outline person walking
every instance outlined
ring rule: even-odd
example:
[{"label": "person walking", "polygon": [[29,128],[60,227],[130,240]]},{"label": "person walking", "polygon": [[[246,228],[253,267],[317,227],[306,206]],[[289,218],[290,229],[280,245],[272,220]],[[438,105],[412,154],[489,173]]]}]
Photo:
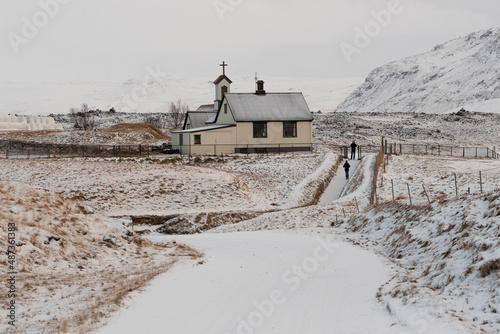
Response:
[{"label": "person walking", "polygon": [[348,160],[346,160],[343,166],[344,170],[345,170],[346,180],[350,179],[349,178],[349,174],[350,164],[349,165]]},{"label": "person walking", "polygon": [[354,160],[355,159],[356,149],[358,145],[356,144],[354,140],[353,140],[350,146],[351,146],[351,160]]}]

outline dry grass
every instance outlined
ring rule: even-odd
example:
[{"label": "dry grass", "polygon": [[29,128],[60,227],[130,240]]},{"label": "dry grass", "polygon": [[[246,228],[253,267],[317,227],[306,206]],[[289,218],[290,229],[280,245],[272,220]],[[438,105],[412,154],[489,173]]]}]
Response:
[{"label": "dry grass", "polygon": [[328,186],[335,175],[339,166],[340,166],[343,161],[343,157],[339,155],[335,163],[328,171],[328,172],[319,179],[314,181],[306,186],[304,190],[304,197],[310,199],[302,202],[302,206],[307,206],[314,205],[318,203],[325,190]]},{"label": "dry grass", "polygon": [[165,134],[162,130],[150,124],[144,123],[122,123],[115,125],[105,129],[100,130],[101,132],[116,133],[128,133],[135,132],[148,133],[152,135],[155,139],[162,140],[170,140],[171,138]]},{"label": "dry grass", "polygon": [[372,185],[372,191],[370,203],[371,205],[375,205],[376,203],[376,193],[378,185],[377,182],[380,169],[383,164],[384,158],[384,153],[383,148],[380,148],[379,152],[378,152],[374,167]]},{"label": "dry grass", "polygon": [[[134,234],[124,226],[107,225],[108,218],[82,214],[80,205],[75,202],[63,199],[61,195],[49,192],[42,192],[22,184],[10,182],[0,182],[0,212],[3,218],[0,222],[0,247],[6,250],[7,230],[7,222],[15,222],[17,227],[16,240],[18,255],[16,260],[18,301],[29,301],[20,304],[17,314],[19,332],[48,333],[85,333],[93,331],[107,320],[111,314],[120,308],[130,292],[142,289],[150,280],[169,269],[178,259],[198,260],[204,255],[184,245],[174,245],[158,246]],[[7,278],[7,263],[4,256],[0,261],[0,279],[3,283]],[[115,245],[103,241],[103,235],[113,234],[121,245]],[[4,283],[0,287],[0,295],[7,296],[7,287]],[[1,323],[0,332],[5,329]]]},{"label": "dry grass", "polygon": [[495,272],[497,272],[500,268],[500,259],[494,259],[496,260],[491,260],[483,264],[479,269],[480,277],[484,278]]}]

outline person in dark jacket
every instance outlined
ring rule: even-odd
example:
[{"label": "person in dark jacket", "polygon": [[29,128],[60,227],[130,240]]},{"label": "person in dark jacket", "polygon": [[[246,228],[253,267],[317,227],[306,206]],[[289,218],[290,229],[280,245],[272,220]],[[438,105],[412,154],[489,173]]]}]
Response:
[{"label": "person in dark jacket", "polygon": [[349,179],[349,175],[350,163],[349,165],[348,160],[346,160],[343,166],[344,170],[345,170],[346,180]]},{"label": "person in dark jacket", "polygon": [[356,144],[354,140],[353,140],[350,146],[351,146],[351,160],[354,160],[355,158],[356,149],[358,145]]}]

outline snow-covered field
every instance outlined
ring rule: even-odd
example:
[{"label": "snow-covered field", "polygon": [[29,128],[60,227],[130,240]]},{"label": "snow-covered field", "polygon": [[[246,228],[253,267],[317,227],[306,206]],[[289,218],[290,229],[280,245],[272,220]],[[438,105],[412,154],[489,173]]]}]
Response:
[{"label": "snow-covered field", "polygon": [[2,297],[2,320],[0,324],[0,333],[68,333],[89,332],[105,321],[107,316],[121,307],[129,292],[143,287],[150,279],[167,270],[177,261],[201,256],[201,254],[185,246],[171,243],[160,246],[153,244],[135,233],[128,219],[120,220],[92,213],[91,209],[51,191],[36,189],[26,184],[13,181],[0,181],[0,241],[2,252],[0,260],[0,293]]},{"label": "snow-covered field", "polygon": [[468,112],[460,113],[456,110],[453,114],[438,115],[434,114],[398,113],[341,113],[315,114],[314,129],[314,140],[319,146],[328,147],[339,145],[348,145],[354,138],[357,143],[365,146],[370,145],[379,147],[382,137],[392,143],[403,143],[421,145],[444,145],[458,147],[462,146],[469,147],[479,146],[492,148],[500,146],[500,115]]},{"label": "snow-covered field", "polygon": [[303,205],[303,189],[307,184],[299,184],[324,163],[327,170],[336,162],[331,155],[268,156],[266,157],[248,156],[203,159],[198,162],[175,158],[151,159],[136,159],[40,160],[12,160],[0,159],[0,179],[13,180],[29,184],[42,189],[49,189],[62,193],[66,198],[75,199],[94,208],[96,212],[110,216],[137,215],[163,215],[234,210],[268,210],[282,206],[286,207]]},{"label": "snow-covered field", "polygon": [[[19,326],[39,333],[43,327],[71,330],[70,322],[75,320],[80,331],[96,331],[104,333],[135,333],[138,326],[150,332],[202,333],[407,333],[496,333],[500,328],[498,309],[499,216],[498,187],[500,162],[489,159],[466,159],[430,156],[391,156],[385,173],[380,172],[378,193],[381,201],[391,201],[390,179],[406,188],[396,190],[397,204],[384,204],[370,211],[369,200],[375,154],[366,155],[359,164],[353,161],[350,181],[345,181],[338,156],[330,153],[272,156],[207,157],[191,161],[174,158],[154,159],[0,160],[0,179],[17,194],[32,193],[35,198],[47,196],[94,208],[95,214],[59,213],[54,200],[40,201],[24,195],[10,199],[11,207],[2,207],[3,221],[17,212],[16,220],[29,222],[43,209],[46,223],[18,230],[20,259],[34,247],[42,254],[48,254],[46,262],[28,268],[34,272],[56,271],[61,280],[57,290],[33,289],[20,285],[24,298],[30,298],[29,308],[20,308]],[[78,257],[75,265],[55,259],[62,245],[69,245],[76,232],[43,232],[50,223],[50,215],[68,217],[69,221],[79,220],[90,229],[97,229],[90,240],[91,254],[98,251],[94,243],[102,239],[108,225],[120,228],[131,221],[125,216],[158,215],[166,227],[182,222],[186,232],[209,230],[202,234],[179,236],[163,236],[155,231],[158,226],[134,226],[135,231],[152,230],[147,238],[155,244],[171,245],[184,243],[206,255],[198,264],[183,262],[159,276],[141,292],[125,294],[117,301],[104,302],[88,298],[89,291],[100,293],[105,287],[100,279],[84,285],[72,283],[78,275],[104,275],[103,270],[115,271],[119,277],[146,256],[154,263],[159,263],[158,250],[152,248],[136,255],[132,248],[118,251],[118,260],[101,251],[99,262]],[[51,313],[43,315],[46,309],[65,309],[61,301],[77,300],[83,308],[97,304],[107,306],[90,321],[79,320],[79,311],[68,309],[56,319]],[[464,196],[470,183],[471,193],[479,193],[474,181],[483,170],[485,195]],[[407,206],[406,183],[414,184],[417,207]],[[428,207],[417,187],[424,183],[432,200],[439,200]],[[164,264],[155,274],[167,270],[176,259],[171,251],[163,258]],[[106,327],[96,330],[120,305],[123,309]],[[329,200],[322,200],[321,192],[333,176]],[[64,242],[51,240],[46,244],[41,240],[53,234],[63,236]],[[454,173],[458,176],[460,197],[455,200]],[[41,315],[30,318],[26,316],[28,311]],[[122,220],[106,218],[110,214]]]},{"label": "snow-covered field", "polygon": [[[500,123],[496,58],[499,29],[440,45],[430,53],[377,69],[365,79],[299,78],[262,77],[269,92],[302,92],[313,114],[315,153],[273,156],[241,155],[206,157],[153,156],[146,158],[0,159],[0,247],[5,255],[0,258],[0,290],[4,303],[0,333],[205,333],[209,334],[424,333],[500,333],[500,160],[411,155],[392,155],[374,181],[377,152],[382,138],[392,143],[500,148]],[[180,99],[192,109],[213,102],[213,78],[184,78],[167,75],[116,83],[0,83],[0,114],[53,115],[70,130],[69,109],[87,102],[91,109],[119,111],[96,113],[99,131],[81,132],[0,133],[0,139],[17,139],[48,143],[127,144],[158,144],[169,140],[163,131],[128,125],[105,129],[119,123],[141,123],[154,113],[167,111],[170,103]],[[352,162],[349,181],[344,177],[340,147],[354,140],[363,148],[363,159]],[[231,92],[253,92],[254,75],[232,78]],[[405,101],[407,110],[444,113],[439,115],[399,111]],[[379,206],[370,205],[375,186]],[[339,110],[351,112],[331,112],[352,93]],[[395,113],[371,112],[374,108]],[[16,326],[8,324],[14,314]]]},{"label": "snow-covered field", "polygon": [[428,204],[427,195],[431,201],[444,198],[451,198],[467,194],[478,194],[482,191],[489,192],[500,189],[500,161],[489,159],[482,160],[476,159],[467,159],[435,156],[431,159],[427,156],[420,156],[404,155],[400,156],[392,155],[389,160],[385,173],[379,177],[378,184],[384,186],[379,188],[379,197],[381,202],[392,200],[392,188],[391,179],[394,186],[394,198],[409,203],[408,184],[413,204]]}]

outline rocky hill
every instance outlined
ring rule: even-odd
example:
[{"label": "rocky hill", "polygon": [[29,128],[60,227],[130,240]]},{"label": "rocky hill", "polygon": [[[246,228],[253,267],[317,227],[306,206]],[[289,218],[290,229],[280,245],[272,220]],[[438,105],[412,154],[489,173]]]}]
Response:
[{"label": "rocky hill", "polygon": [[500,98],[500,28],[493,28],[488,30],[476,32],[464,37],[458,38],[436,47],[430,52],[414,56],[387,64],[372,71],[361,86],[356,89],[345,101],[338,106],[337,111],[350,112],[413,112],[442,113],[452,111],[456,111],[462,107],[478,106],[478,102],[487,105],[488,110],[470,110],[479,111],[499,112],[500,108],[500,99],[494,103],[490,101]]}]

